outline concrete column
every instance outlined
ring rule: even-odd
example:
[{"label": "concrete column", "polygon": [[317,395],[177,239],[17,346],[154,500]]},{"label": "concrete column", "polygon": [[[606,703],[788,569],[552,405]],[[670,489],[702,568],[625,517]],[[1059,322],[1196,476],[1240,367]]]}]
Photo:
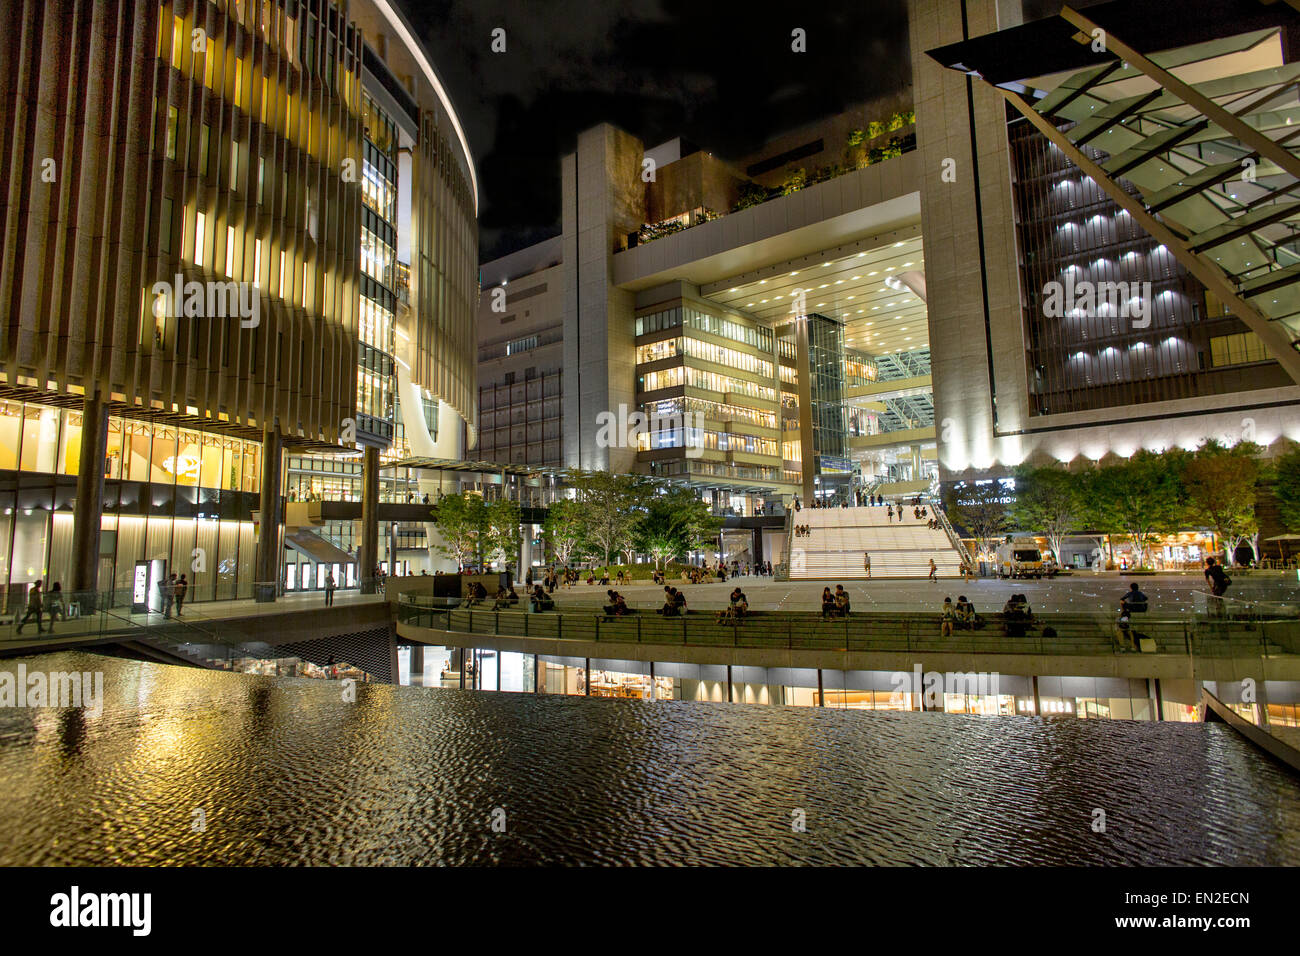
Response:
[{"label": "concrete column", "polygon": [[805,508],[810,505],[814,497],[815,456],[813,449],[813,417],[811,390],[811,370],[809,344],[809,320],[805,315],[795,318],[796,336],[796,360],[798,380],[797,395],[799,410],[800,437],[802,466],[802,503]]},{"label": "concrete column", "polygon": [[410,662],[411,678],[412,684],[423,684],[424,662],[424,646],[421,644],[411,644]]},{"label": "concrete column", "polygon": [[398,569],[397,564],[397,522],[391,522],[387,524],[388,538],[388,562],[390,567],[391,573],[396,574]]},{"label": "concrete column", "polygon": [[379,562],[378,545],[378,519],[377,514],[379,486],[378,472],[379,458],[378,448],[367,446],[364,451],[362,482],[362,516],[361,541],[358,560],[358,571],[361,593],[371,594],[376,592],[374,569]]},{"label": "concrete column", "polygon": [[[80,445],[80,461],[73,512],[73,573],[71,588],[73,593],[96,591],[99,558],[108,416],[105,404],[99,392],[87,397],[83,407],[83,420]],[[84,610],[94,607],[94,601],[83,595],[78,597]]]},{"label": "concrete column", "polygon": [[274,601],[278,586],[280,558],[282,548],[281,531],[282,518],[281,489],[283,439],[275,426],[264,428],[262,451],[260,497],[260,523],[254,586],[256,598],[260,601]]}]

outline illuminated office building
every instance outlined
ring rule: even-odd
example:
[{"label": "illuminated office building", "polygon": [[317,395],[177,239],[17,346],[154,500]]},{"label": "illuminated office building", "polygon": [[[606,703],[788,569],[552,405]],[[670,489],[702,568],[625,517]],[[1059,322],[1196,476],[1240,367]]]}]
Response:
[{"label": "illuminated office building", "polygon": [[[0,454],[0,556],[9,590],[42,578],[76,591],[130,593],[138,567],[189,573],[194,599],[251,596],[256,584],[281,580],[286,453],[294,461],[354,461],[361,478],[412,421],[458,443],[474,420],[471,330],[476,240],[473,170],[452,108],[426,57],[391,4],[288,0],[55,3],[8,3],[0,17],[7,176],[0,193],[0,322],[0,427],[10,454]],[[359,497],[374,504],[380,487],[375,466]],[[377,544],[363,521],[359,545],[378,561]],[[403,387],[415,409],[402,416]]]}]

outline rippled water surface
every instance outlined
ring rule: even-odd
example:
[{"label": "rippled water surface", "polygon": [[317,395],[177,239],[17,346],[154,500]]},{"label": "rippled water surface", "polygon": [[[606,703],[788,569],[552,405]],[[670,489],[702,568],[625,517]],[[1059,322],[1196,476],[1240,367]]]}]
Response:
[{"label": "rippled water surface", "polygon": [[[640,863],[671,864],[1300,863],[1300,783],[1221,725],[961,717],[667,702],[649,703],[360,685],[355,703],[344,703],[339,683],[244,676],[67,653],[24,660],[29,669],[103,671],[106,703],[100,716],[73,710],[0,708],[0,864],[341,864]],[[1092,832],[1093,808],[1106,810],[1106,832]],[[807,832],[792,832],[794,810],[806,814]],[[504,811],[505,833],[492,832],[495,809]]]}]

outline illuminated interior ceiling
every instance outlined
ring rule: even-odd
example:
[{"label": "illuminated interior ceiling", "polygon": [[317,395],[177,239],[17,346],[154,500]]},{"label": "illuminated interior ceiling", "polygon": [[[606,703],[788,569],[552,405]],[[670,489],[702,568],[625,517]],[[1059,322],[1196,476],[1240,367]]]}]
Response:
[{"label": "illuminated interior ceiling", "polygon": [[[1264,24],[1252,16],[1267,6],[1245,6],[1240,22],[1226,11],[1211,24],[1171,27],[1185,43],[1144,32],[1130,9],[1111,3],[1103,7],[1071,10],[1027,26],[1035,36],[1014,29],[930,52],[943,65],[984,78],[1158,239],[1260,337],[1294,378],[1300,364],[1300,184],[1300,63],[1284,64],[1280,28]],[[1014,79],[1018,57],[1041,66],[1044,55],[1023,56],[1026,39],[1060,57],[1061,72]],[[1115,191],[1121,179],[1136,186],[1142,200],[1130,209]],[[1195,36],[1188,31],[1212,26],[1219,33],[1235,27],[1234,36]],[[1275,4],[1268,16],[1295,18],[1283,4]],[[1153,5],[1141,1],[1133,7],[1144,16]],[[1163,38],[1162,49],[1146,49]],[[1096,38],[1104,27],[1104,47]]]},{"label": "illuminated interior ceiling", "polygon": [[871,249],[846,253],[833,249],[809,262],[779,264],[702,287],[701,292],[711,300],[774,327],[790,320],[793,298],[799,289],[806,290],[806,311],[837,320],[845,325],[845,346],[869,354],[904,352],[928,346],[928,312],[924,300],[899,277],[911,273],[924,276],[922,244],[918,229],[917,235]]}]

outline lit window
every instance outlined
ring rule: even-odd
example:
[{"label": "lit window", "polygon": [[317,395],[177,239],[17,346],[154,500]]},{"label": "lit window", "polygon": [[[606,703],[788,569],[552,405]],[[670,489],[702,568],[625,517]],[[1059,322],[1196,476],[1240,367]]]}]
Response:
[{"label": "lit window", "polygon": [[201,266],[204,264],[206,218],[205,214],[197,211],[195,220],[194,263]]}]

